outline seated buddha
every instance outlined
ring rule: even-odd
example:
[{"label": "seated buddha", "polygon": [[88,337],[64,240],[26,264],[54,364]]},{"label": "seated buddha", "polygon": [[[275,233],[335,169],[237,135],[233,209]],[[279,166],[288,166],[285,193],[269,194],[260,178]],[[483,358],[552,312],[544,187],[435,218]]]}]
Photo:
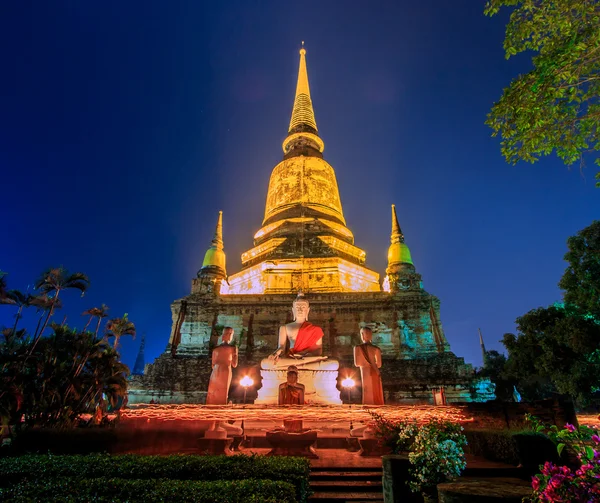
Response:
[{"label": "seated buddha", "polygon": [[323,356],[322,339],[324,334],[321,328],[307,321],[310,308],[309,303],[300,292],[292,305],[294,321],[285,325],[280,326],[279,331],[278,348],[267,358],[262,360],[261,369],[280,370],[287,369],[291,364],[301,370],[337,370],[339,366],[339,361]]}]

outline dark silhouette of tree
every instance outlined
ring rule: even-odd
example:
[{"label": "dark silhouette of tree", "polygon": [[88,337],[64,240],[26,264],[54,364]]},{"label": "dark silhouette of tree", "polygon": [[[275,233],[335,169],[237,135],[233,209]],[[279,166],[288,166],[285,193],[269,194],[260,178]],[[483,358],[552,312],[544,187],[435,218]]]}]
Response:
[{"label": "dark silhouette of tree", "polygon": [[108,321],[106,325],[106,337],[114,337],[114,343],[113,348],[117,351],[121,337],[126,336],[130,336],[135,337],[136,333],[136,329],[134,323],[129,320],[126,312],[122,318],[114,318]]},{"label": "dark silhouette of tree", "polygon": [[95,331],[95,338],[97,338],[98,333],[102,319],[108,317],[108,313],[109,307],[102,303],[101,307],[94,307],[87,310],[81,314],[85,316],[90,316],[90,317],[83,330],[86,331],[93,318],[97,318],[97,323]]},{"label": "dark silhouette of tree", "polygon": [[77,289],[83,294],[89,286],[89,278],[84,274],[79,272],[71,273],[63,267],[49,269],[42,274],[35,283],[35,287],[43,294],[49,295],[54,300],[42,327],[39,333],[36,337],[41,337],[50,319],[54,312],[60,294],[63,290],[72,289]]}]

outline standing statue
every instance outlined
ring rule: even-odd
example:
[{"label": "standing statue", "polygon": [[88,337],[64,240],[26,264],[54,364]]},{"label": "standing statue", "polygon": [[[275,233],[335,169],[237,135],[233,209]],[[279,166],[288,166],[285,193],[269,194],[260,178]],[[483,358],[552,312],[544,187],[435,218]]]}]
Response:
[{"label": "standing statue", "polygon": [[362,383],[362,404],[367,405],[384,405],[384,400],[380,369],[382,362],[381,352],[380,348],[372,344],[372,330],[367,327],[363,327],[360,331],[361,338],[363,343],[354,347],[354,365],[360,368]]},{"label": "standing statue", "polygon": [[305,387],[303,384],[298,383],[298,369],[295,365],[288,366],[287,375],[287,382],[280,384],[279,389],[278,405],[304,405],[305,401],[304,399]]},{"label": "standing statue", "polygon": [[213,349],[212,356],[212,372],[209,381],[208,391],[206,401],[206,405],[223,405],[227,404],[228,394],[232,378],[232,367],[235,368],[238,364],[238,348],[230,343],[235,331],[230,327],[225,327],[222,334],[222,343]]},{"label": "standing statue", "polygon": [[279,332],[278,347],[275,352],[261,362],[261,369],[283,369],[292,365],[296,366],[301,370],[307,369],[328,370],[338,370],[339,364],[335,359],[323,364],[329,358],[322,355],[322,346],[323,330],[307,321],[310,308],[309,303],[300,292],[293,303],[292,311],[294,316],[294,321],[280,327]]}]

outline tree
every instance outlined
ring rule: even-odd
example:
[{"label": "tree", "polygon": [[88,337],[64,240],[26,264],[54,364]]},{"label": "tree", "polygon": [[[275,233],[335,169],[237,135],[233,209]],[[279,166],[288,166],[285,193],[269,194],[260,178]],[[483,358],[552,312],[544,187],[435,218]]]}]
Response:
[{"label": "tree", "polygon": [[87,289],[89,285],[89,279],[85,274],[78,272],[72,274],[63,267],[47,269],[38,279],[35,284],[36,289],[39,289],[42,294],[52,295],[53,302],[39,334],[34,335],[37,337],[41,337],[47,325],[50,318],[54,312],[56,303],[58,301],[61,291],[68,289],[77,289],[83,294]]},{"label": "tree", "polygon": [[7,288],[7,284],[5,276],[7,275],[7,273],[3,271],[0,270],[0,302],[4,299],[6,298]]},{"label": "tree", "polygon": [[22,316],[22,311],[24,307],[28,307],[31,305],[31,301],[33,297],[29,294],[13,289],[14,290],[9,290],[6,294],[5,300],[10,300],[12,305],[19,307],[17,313],[15,316],[15,323],[13,327],[13,331],[16,331],[18,323]]},{"label": "tree", "polygon": [[544,398],[555,392],[569,395],[580,404],[586,404],[596,390],[600,388],[600,324],[591,318],[567,307],[558,305],[545,308],[534,309],[516,320],[518,335],[506,334],[503,341],[509,353],[505,369],[507,375],[519,382],[519,387],[526,399]]},{"label": "tree", "polygon": [[90,318],[86,324],[83,330],[86,331],[93,318],[97,318],[97,323],[95,331],[95,335],[96,339],[99,330],[102,319],[108,317],[108,313],[109,307],[102,303],[101,307],[94,307],[87,310],[82,313],[83,316],[90,316]]},{"label": "tree", "polygon": [[506,356],[494,350],[486,351],[484,365],[481,371],[481,377],[488,377],[495,385],[495,394],[497,399],[504,401],[513,401],[513,386],[516,384],[514,380],[509,377],[507,377],[505,369],[507,360]]},{"label": "tree", "polygon": [[569,250],[564,258],[569,264],[559,284],[560,288],[565,291],[564,298],[565,303],[580,308],[583,312],[588,313],[600,321],[600,221],[594,221],[591,225],[578,232],[575,236],[570,237],[567,242]]},{"label": "tree", "polygon": [[[65,325],[51,322],[52,312],[61,307],[60,293],[65,289],[74,288],[84,292],[89,284],[88,277],[81,273],[70,274],[63,268],[47,270],[35,284],[41,293],[34,296],[7,289],[4,273],[0,274],[0,303],[18,306],[17,323],[23,307],[32,306],[42,312],[32,339],[26,329],[0,327],[0,433],[8,426],[73,426],[82,414],[93,413],[99,409],[106,412],[106,404],[114,406],[119,404],[126,395],[128,367],[119,361],[119,353],[105,340],[96,340],[100,322],[106,316],[107,306],[89,309],[87,313],[91,316],[88,325],[95,316],[99,319],[95,334],[84,330],[72,329]],[[126,316],[111,320],[116,347],[119,337],[136,334],[134,325]],[[48,323],[52,331],[49,335],[41,337]]]},{"label": "tree", "polygon": [[[490,112],[486,124],[492,128],[494,136],[501,135],[501,152],[509,163],[515,164],[519,161],[536,162],[540,157],[554,152],[567,165],[583,161],[584,154],[590,156],[600,165],[600,40],[600,2],[596,0],[488,0],[485,9],[486,15],[495,16],[504,6],[513,8],[506,30],[504,48],[507,59],[521,52],[533,52],[533,70],[514,79]],[[595,176],[600,180],[600,172]]]},{"label": "tree", "polygon": [[136,329],[134,323],[129,320],[126,312],[122,318],[115,318],[108,321],[106,325],[106,331],[107,329],[106,337],[115,337],[113,348],[117,350],[120,338],[127,335],[134,337],[136,333]]}]

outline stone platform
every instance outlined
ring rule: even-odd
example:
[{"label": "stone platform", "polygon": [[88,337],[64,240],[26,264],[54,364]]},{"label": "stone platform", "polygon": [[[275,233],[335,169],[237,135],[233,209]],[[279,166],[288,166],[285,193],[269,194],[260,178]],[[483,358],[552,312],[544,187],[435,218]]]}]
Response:
[{"label": "stone platform", "polygon": [[[341,405],[340,393],[337,388],[338,370],[305,370],[300,367],[298,370],[298,382],[305,386],[305,403],[308,405]],[[257,405],[278,405],[279,385],[286,382],[287,378],[287,368],[273,370],[261,369],[262,386],[258,391],[258,395],[254,403]]]}]

